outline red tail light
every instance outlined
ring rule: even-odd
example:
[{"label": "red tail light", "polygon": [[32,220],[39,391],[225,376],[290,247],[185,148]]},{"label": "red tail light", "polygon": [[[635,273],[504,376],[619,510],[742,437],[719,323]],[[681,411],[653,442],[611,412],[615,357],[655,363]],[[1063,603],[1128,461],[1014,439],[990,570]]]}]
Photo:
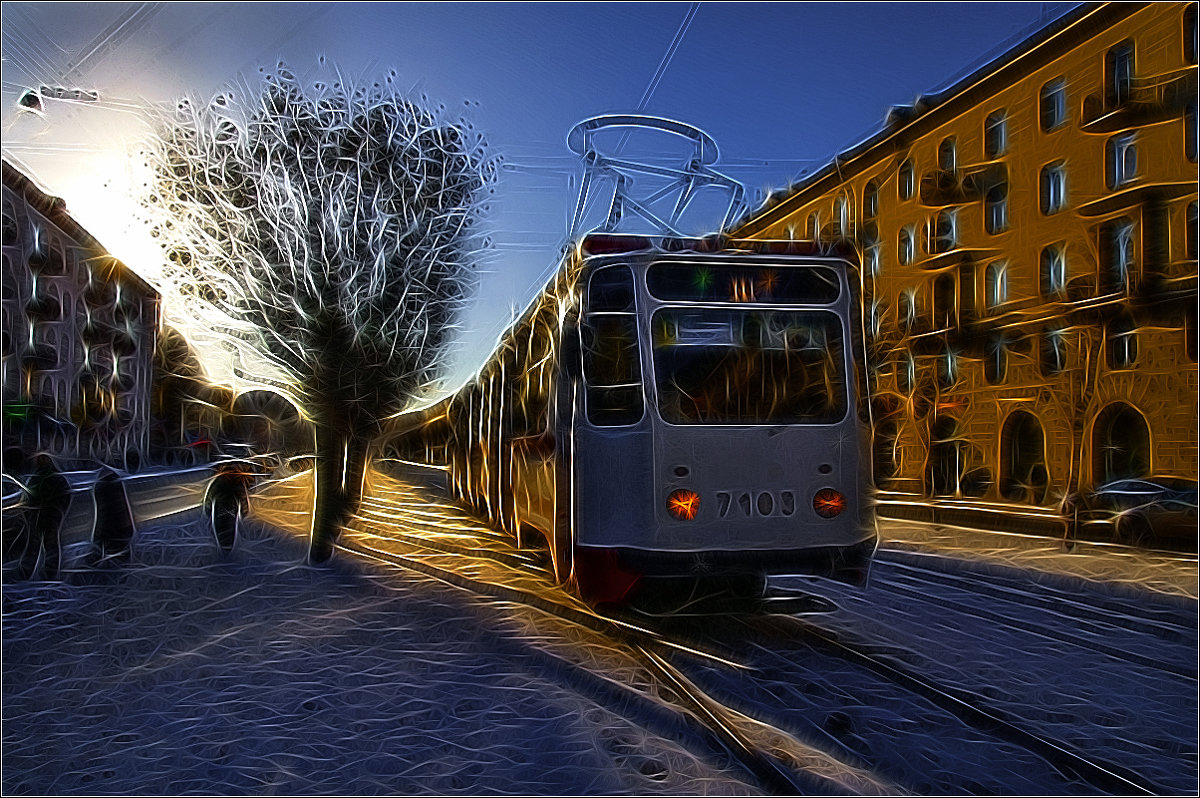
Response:
[{"label": "red tail light", "polygon": [[701,496],[694,492],[686,489],[678,489],[673,491],[668,495],[666,505],[669,514],[677,520],[693,520],[697,514]]},{"label": "red tail light", "polygon": [[832,518],[840,514],[846,507],[845,497],[839,492],[831,488],[820,489],[814,496],[813,501],[814,510],[823,518]]}]

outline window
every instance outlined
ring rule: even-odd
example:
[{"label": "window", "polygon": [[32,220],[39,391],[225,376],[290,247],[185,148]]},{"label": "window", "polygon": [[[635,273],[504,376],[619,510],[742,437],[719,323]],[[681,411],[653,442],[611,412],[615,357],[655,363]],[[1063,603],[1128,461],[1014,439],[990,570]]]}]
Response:
[{"label": "window", "polygon": [[1059,243],[1042,248],[1040,262],[1040,284],[1042,296],[1048,299],[1060,298],[1065,291],[1066,281],[1066,259],[1064,246]]},{"label": "window", "polygon": [[1131,273],[1135,265],[1136,241],[1134,235],[1134,226],[1131,220],[1125,217],[1106,224],[1101,228],[1100,243],[1100,256],[1103,270],[1101,275],[1102,289],[1106,291],[1123,290],[1128,286]]},{"label": "window", "polygon": [[939,146],[937,158],[938,162],[938,168],[943,171],[952,172],[956,170],[957,166],[957,146],[955,137],[948,137],[943,139]]},{"label": "window", "polygon": [[1136,329],[1132,321],[1128,316],[1122,315],[1108,325],[1106,332],[1106,359],[1109,367],[1113,369],[1132,368],[1137,358],[1137,338]]},{"label": "window", "polygon": [[932,230],[930,252],[935,253],[944,253],[955,249],[958,243],[957,230],[957,220],[956,213],[951,210],[942,210],[936,216]]},{"label": "window", "polygon": [[1065,162],[1059,161],[1043,167],[1040,178],[1041,194],[1041,209],[1043,214],[1048,215],[1058,212],[1065,207],[1067,186],[1066,181]]},{"label": "window", "polygon": [[807,221],[807,230],[806,237],[810,240],[817,240],[819,232],[819,220],[816,212],[814,212],[809,214]]},{"label": "window", "polygon": [[1003,382],[1006,374],[1008,353],[1006,341],[1001,337],[996,337],[988,342],[987,354],[984,364],[984,373],[987,383],[993,385]]},{"label": "window", "polygon": [[1132,42],[1126,41],[1108,51],[1105,58],[1105,96],[1107,107],[1114,108],[1129,101],[1132,93],[1134,64],[1134,51]]},{"label": "window", "polygon": [[914,326],[916,321],[917,313],[915,293],[912,289],[906,289],[899,294],[897,308],[897,317],[898,323],[902,330],[906,332],[910,331]]},{"label": "window", "polygon": [[899,169],[898,191],[900,200],[907,200],[913,197],[915,190],[915,183],[914,168],[911,160],[905,160],[901,165]]},{"label": "window", "polygon": [[1007,261],[999,260],[988,265],[985,277],[986,284],[985,289],[985,297],[988,309],[992,310],[1001,306],[1007,301]]},{"label": "window", "polygon": [[1063,79],[1058,78],[1049,82],[1042,87],[1040,95],[1040,124],[1043,131],[1051,131],[1062,125],[1066,120],[1066,98],[1065,83]]},{"label": "window", "polygon": [[1184,115],[1185,137],[1185,155],[1189,161],[1195,163],[1197,160],[1197,140],[1198,136],[1197,121],[1197,106],[1194,102],[1185,109]]},{"label": "window", "polygon": [[845,195],[841,195],[835,200],[834,211],[834,217],[838,226],[838,235],[842,237],[848,237],[850,228],[849,203]]},{"label": "window", "polygon": [[1008,229],[1007,183],[1000,183],[989,188],[985,196],[984,219],[986,232],[990,234],[997,234]]},{"label": "window", "polygon": [[984,139],[985,157],[989,160],[997,158],[1007,152],[1007,122],[1005,110],[998,110],[989,115],[985,121],[984,132]]},{"label": "window", "polygon": [[14,246],[19,244],[19,228],[14,209],[11,203],[5,201],[3,207],[3,234],[2,243],[6,246]]},{"label": "window", "polygon": [[1136,138],[1134,134],[1130,133],[1111,137],[1106,143],[1106,182],[1109,189],[1116,189],[1134,180],[1137,173],[1137,157]]},{"label": "window", "polygon": [[862,236],[863,260],[865,275],[873,277],[880,273],[881,259],[881,244],[877,225],[871,221],[863,225]]},{"label": "window", "polygon": [[875,180],[871,180],[864,189],[863,198],[862,216],[864,220],[874,219],[878,213],[879,187]]},{"label": "window", "polygon": [[591,278],[588,293],[588,311],[581,330],[584,350],[584,373],[586,382],[587,418],[594,426],[618,426],[636,423],[643,415],[643,400],[632,272],[625,266],[613,266],[596,271]]},{"label": "window", "polygon": [[874,277],[879,275],[882,261],[881,250],[881,244],[878,242],[872,242],[865,250],[864,259],[867,275]]},{"label": "window", "polygon": [[1198,34],[1197,23],[1197,7],[1195,3],[1188,3],[1183,15],[1183,51],[1185,63],[1192,64],[1197,64],[1197,38]]},{"label": "window", "polygon": [[1187,206],[1185,240],[1185,251],[1186,257],[1190,260],[1197,260],[1197,236],[1198,214],[1198,205],[1195,200]]},{"label": "window", "polygon": [[910,265],[915,259],[915,237],[911,226],[906,226],[899,231],[898,242],[898,258],[901,265]]},{"label": "window", "polygon": [[1066,363],[1066,342],[1064,330],[1058,329],[1046,329],[1040,340],[1039,364],[1041,372],[1044,376],[1048,376],[1059,373],[1065,369]]},{"label": "window", "polygon": [[914,389],[916,381],[916,366],[914,358],[911,354],[906,354],[901,357],[896,366],[897,387],[901,393],[910,394]]},{"label": "window", "polygon": [[938,366],[937,371],[938,381],[941,388],[951,388],[958,380],[959,369],[958,358],[954,351],[948,350],[938,358]]},{"label": "window", "polygon": [[869,336],[874,339],[879,337],[882,327],[882,320],[885,310],[882,301],[878,299],[874,299],[871,303],[869,312],[868,329]]}]

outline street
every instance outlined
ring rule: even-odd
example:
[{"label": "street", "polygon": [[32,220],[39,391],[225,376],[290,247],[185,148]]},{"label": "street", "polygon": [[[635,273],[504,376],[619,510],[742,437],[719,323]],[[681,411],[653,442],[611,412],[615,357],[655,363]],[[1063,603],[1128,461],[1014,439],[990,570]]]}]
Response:
[{"label": "street", "polygon": [[[119,793],[300,794],[756,794],[775,792],[875,794],[1178,794],[1196,789],[1196,560],[1108,546],[1084,546],[1066,554],[1053,541],[886,520],[870,585],[861,590],[814,578],[775,578],[765,607],[701,618],[600,617],[554,584],[540,551],[521,549],[444,499],[436,473],[390,464],[371,474],[370,489],[331,566],[303,565],[311,481],[307,472],[279,481],[255,496],[254,517],[233,555],[224,560],[194,507],[203,475],[131,493],[141,522],[132,566],[90,571],[77,564],[83,543],[69,541],[65,582],[4,584],[4,793],[12,794]],[[794,612],[805,597],[821,598],[830,612]],[[782,781],[760,765],[777,765]]]}]

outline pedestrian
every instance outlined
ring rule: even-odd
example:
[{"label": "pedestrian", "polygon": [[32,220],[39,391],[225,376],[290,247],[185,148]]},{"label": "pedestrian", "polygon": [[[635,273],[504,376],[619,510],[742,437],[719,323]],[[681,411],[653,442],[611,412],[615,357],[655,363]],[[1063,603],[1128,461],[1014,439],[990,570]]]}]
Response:
[{"label": "pedestrian", "polygon": [[103,466],[101,474],[93,486],[94,518],[92,542],[102,561],[128,562],[132,555],[132,542],[136,529],[135,522],[125,486],[118,472],[107,466]]},{"label": "pedestrian", "polygon": [[35,469],[29,483],[30,516],[28,540],[18,568],[18,577],[23,580],[32,578],[36,571],[38,562],[44,552],[43,573],[45,580],[58,579],[61,556],[60,536],[62,523],[70,500],[70,484],[57,470],[49,454],[44,452],[34,456]]},{"label": "pedestrian", "polygon": [[216,472],[206,491],[204,502],[204,510],[210,521],[216,542],[223,553],[228,554],[236,545],[240,520],[249,510],[248,495],[253,476],[247,464],[231,461],[217,465]]}]

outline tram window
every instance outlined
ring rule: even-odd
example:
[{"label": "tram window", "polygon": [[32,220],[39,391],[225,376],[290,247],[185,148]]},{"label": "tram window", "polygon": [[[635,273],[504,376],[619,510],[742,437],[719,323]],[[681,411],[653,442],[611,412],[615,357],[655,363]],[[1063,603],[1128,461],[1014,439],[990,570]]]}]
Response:
[{"label": "tram window", "polygon": [[796,266],[780,267],[737,265],[701,265],[686,263],[661,263],[650,266],[647,275],[647,284],[651,295],[669,301],[703,301],[765,303],[805,303],[826,304],[834,302],[841,292],[837,271],[823,266]]},{"label": "tram window", "polygon": [[632,312],[634,308],[634,286],[632,273],[627,266],[614,266],[597,270],[590,279],[588,297],[588,310],[594,312]]},{"label": "tram window", "polygon": [[847,408],[847,379],[840,321],[835,314],[824,312],[665,309],[653,317],[654,365],[658,394],[658,409],[664,421],[674,424],[830,424],[844,419]]},{"label": "tram window", "polygon": [[582,329],[584,350],[584,374],[587,386],[587,414],[589,422],[596,426],[620,426],[636,423],[643,415],[644,400],[642,395],[640,361],[638,347],[636,315],[624,313],[587,315]]}]

